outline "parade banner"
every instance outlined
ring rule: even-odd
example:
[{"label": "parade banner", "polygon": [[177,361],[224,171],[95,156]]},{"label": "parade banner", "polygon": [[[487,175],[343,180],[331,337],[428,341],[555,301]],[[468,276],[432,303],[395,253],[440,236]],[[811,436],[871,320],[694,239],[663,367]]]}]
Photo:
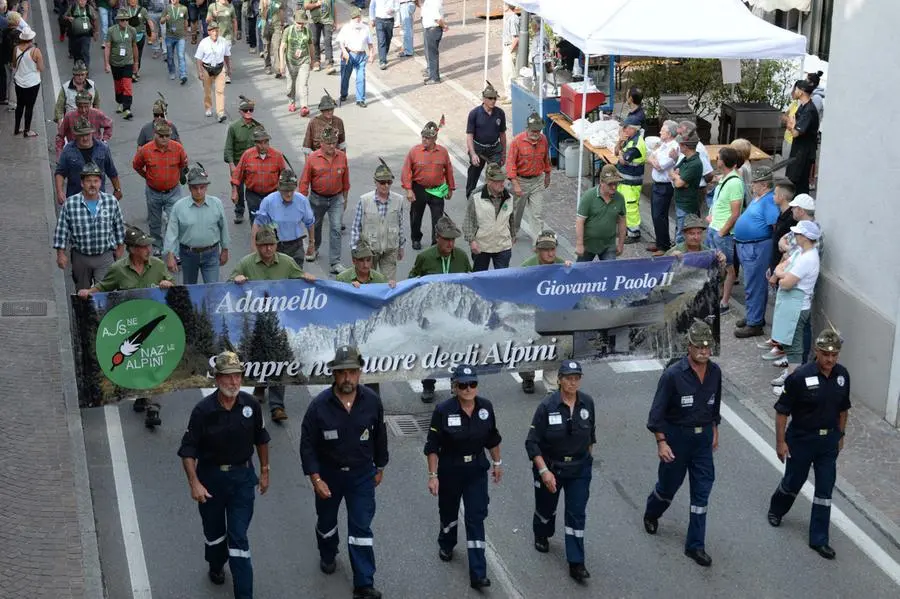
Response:
[{"label": "parade banner", "polygon": [[288,280],[182,286],[94,294],[88,301],[73,295],[73,334],[81,405],[96,406],[129,396],[161,394],[178,389],[213,387],[212,365],[215,354],[227,348],[238,352],[245,365],[246,385],[330,383],[329,361],[339,345],[356,344],[364,355],[363,382],[447,377],[454,364],[471,363],[484,373],[555,368],[561,358],[574,358],[584,362],[642,358],[666,359],[685,352],[685,333],[695,318],[705,319],[713,326],[718,354],[718,264],[712,251],[673,257],[503,269],[469,274],[434,275],[398,282],[393,289],[386,284],[355,286],[330,280]]}]

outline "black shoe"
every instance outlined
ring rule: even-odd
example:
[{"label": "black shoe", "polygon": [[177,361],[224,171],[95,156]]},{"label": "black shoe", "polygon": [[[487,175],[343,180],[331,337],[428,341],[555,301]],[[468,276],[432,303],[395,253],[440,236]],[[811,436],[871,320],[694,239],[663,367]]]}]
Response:
[{"label": "black shoe", "polygon": [[546,537],[535,537],[534,542],[534,547],[538,552],[543,553],[549,553],[549,539]]},{"label": "black shoe", "polygon": [[535,390],[535,384],[534,379],[522,379],[522,389],[524,393],[529,394],[534,394]]},{"label": "black shoe", "polygon": [[353,594],[353,599],[380,599],[383,595],[377,590],[372,587],[359,587],[354,589]]},{"label": "black shoe", "polygon": [[320,570],[324,573],[329,575],[334,573],[336,569],[336,561],[328,562],[323,561],[325,560],[320,560]]},{"label": "black shoe", "polygon": [[631,235],[625,237],[624,244],[633,244],[638,243],[642,240],[640,236],[629,236]]},{"label": "black shoe", "polygon": [[420,398],[423,403],[433,403],[435,400],[435,393],[434,389],[424,389]]},{"label": "black shoe", "polygon": [[480,579],[471,579],[470,584],[471,588],[478,590],[482,588],[491,587],[491,582],[489,578],[485,577]]},{"label": "black shoe", "polygon": [[141,397],[136,399],[133,405],[133,410],[136,412],[141,413],[145,411],[147,407],[148,402],[148,398]]},{"label": "black shoe", "polygon": [[234,223],[236,224],[240,224],[243,223],[244,219],[243,215],[235,215],[234,219]]},{"label": "black shoe", "polygon": [[771,512],[768,512],[767,517],[768,523],[773,527],[779,527],[783,518]]},{"label": "black shoe", "polygon": [[346,227],[347,228],[345,224],[342,224],[341,226],[341,230],[342,232],[346,231]]},{"label": "black shoe", "polygon": [[446,550],[440,547],[439,552],[439,557],[442,561],[446,562],[450,562],[453,558],[453,550]]},{"label": "black shoe", "polygon": [[658,528],[658,519],[649,517],[645,515],[643,519],[644,528],[647,533],[653,535],[657,534]]},{"label": "black shoe", "polygon": [[421,241],[413,241],[412,244],[412,249],[418,251],[422,249]]},{"label": "black shoe", "polygon": [[569,563],[569,570],[570,576],[574,579],[579,582],[589,579],[591,575],[582,562],[578,564],[573,563]]},{"label": "black shoe", "polygon": [[734,336],[737,338],[748,338],[758,336],[762,336],[765,334],[764,330],[762,326],[743,326],[734,330]]},{"label": "black shoe", "polygon": [[223,570],[216,571],[211,568],[208,572],[208,577],[210,581],[214,584],[219,585],[223,585],[225,582],[225,575]]},{"label": "black shoe", "polygon": [[702,566],[707,567],[711,566],[712,560],[710,556],[706,553],[704,549],[700,548],[696,549],[685,549],[685,555],[694,560],[698,564]]},{"label": "black shoe", "polygon": [[147,406],[145,422],[145,427],[151,429],[156,426],[161,426],[161,420],[159,416],[159,407],[151,404]]},{"label": "black shoe", "polygon": [[835,559],[836,553],[833,548],[826,544],[822,545],[813,545],[809,544],[810,548],[817,552],[820,556],[826,559],[831,560]]},{"label": "black shoe", "polygon": [[340,96],[339,98],[339,102],[345,102],[348,98],[348,96]]},{"label": "black shoe", "polygon": [[187,77],[182,77],[180,80],[180,84],[183,85],[185,85],[187,81]]},{"label": "black shoe", "polygon": [[431,85],[435,85],[441,83],[441,80],[427,79],[425,79],[423,83],[426,86]]},{"label": "black shoe", "polygon": [[745,327],[747,324],[747,320],[742,318],[735,323],[736,328],[741,328]]},{"label": "black shoe", "polygon": [[276,79],[281,79],[282,77],[281,73],[279,72],[280,73],[276,73],[275,76]]}]

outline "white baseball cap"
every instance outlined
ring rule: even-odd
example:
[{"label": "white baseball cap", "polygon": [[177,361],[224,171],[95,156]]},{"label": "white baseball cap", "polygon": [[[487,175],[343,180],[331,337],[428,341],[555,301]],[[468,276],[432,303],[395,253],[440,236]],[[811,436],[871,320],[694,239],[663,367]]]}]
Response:
[{"label": "white baseball cap", "polygon": [[805,210],[815,210],[815,201],[810,195],[803,193],[805,194],[798,194],[789,204],[790,207],[797,207],[801,208]]}]

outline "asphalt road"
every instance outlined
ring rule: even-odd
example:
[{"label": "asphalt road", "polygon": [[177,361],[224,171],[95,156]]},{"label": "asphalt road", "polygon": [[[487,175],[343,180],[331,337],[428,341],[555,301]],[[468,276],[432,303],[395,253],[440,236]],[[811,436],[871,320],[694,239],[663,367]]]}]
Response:
[{"label": "asphalt road", "polygon": [[[855,541],[832,527],[837,560],[828,563],[805,546],[810,503],[802,497],[779,530],[770,528],[764,519],[769,497],[780,473],[730,425],[723,424],[716,458],[718,478],[711,498],[707,542],[714,567],[703,570],[681,554],[689,511],[687,488],[678,495],[655,537],[647,536],[641,525],[643,503],[654,482],[657,462],[654,442],[644,426],[658,371],[619,374],[604,364],[589,368],[582,387],[598,400],[598,441],[586,536],[587,564],[594,576],[584,590],[567,577],[561,534],[553,539],[549,556],[534,552],[530,527],[533,505],[531,476],[523,445],[531,415],[542,395],[525,396],[509,373],[483,378],[480,392],[495,402],[501,429],[506,476],[501,484],[491,487],[491,509],[487,524],[490,575],[495,585],[484,594],[514,598],[560,597],[572,593],[614,597],[684,596],[733,597],[896,597],[900,553],[840,497],[834,502],[869,540]],[[230,596],[230,585],[215,588],[206,580],[201,525],[175,452],[192,406],[202,397],[198,390],[185,390],[161,398],[163,426],[149,433],[128,404],[82,412],[105,585],[110,598],[222,598]],[[308,388],[288,387],[287,406],[291,419],[283,426],[271,425],[272,486],[268,494],[258,498],[250,535],[257,597],[349,597],[351,584],[344,520],[338,572],[330,578],[320,573],[315,545],[313,493],[300,468],[298,450],[300,418],[311,397]],[[469,589],[463,549],[450,565],[437,560],[437,502],[427,493],[421,434],[390,439],[391,461],[378,494],[378,510],[374,525],[378,570],[375,583],[389,597],[453,597],[478,595]],[[202,93],[188,45],[189,85],[168,81],[164,65],[145,50],[142,80],[135,85],[134,121],[127,122],[115,115],[111,76],[103,74],[99,46],[94,47],[92,75],[103,95],[103,110],[116,121],[112,148],[126,194],[123,202],[128,222],[146,226],[143,182],[130,167],[138,131],[151,118],[150,106],[162,90],[191,160],[202,162],[211,174],[210,194],[229,199],[228,169],[221,159],[226,128],[203,116]],[[403,158],[425,122],[441,112],[439,96],[433,105],[413,107],[379,93],[371,72],[367,110],[349,103],[336,112],[346,123],[353,192],[345,221],[349,228],[356,197],[370,189],[378,155],[391,165],[398,183]],[[302,166],[301,144],[306,120],[287,112],[283,81],[264,75],[262,59],[248,55],[246,43],[236,44],[234,83],[225,88],[229,120],[236,118],[238,93],[257,99],[257,116],[298,171]],[[385,407],[393,416],[430,413],[407,383],[382,384]],[[65,45],[53,41],[57,74],[45,73],[44,86],[56,88],[70,77]],[[249,250],[249,224],[232,225],[232,265]],[[313,72],[310,83],[314,105],[325,87],[337,98],[338,78]],[[732,397],[726,403],[769,443],[771,436]],[[462,196],[457,194],[447,208],[456,221],[463,221]],[[523,234],[514,251],[513,264],[523,260],[531,250]],[[38,9],[31,22],[41,36],[48,19]],[[327,257],[307,269],[324,277]],[[406,273],[414,258],[410,249],[398,272]],[[343,243],[343,263],[349,264],[349,230]],[[861,547],[884,561],[880,568]],[[464,187],[464,173],[457,171],[457,187]],[[49,109],[52,94],[43,94]]]}]

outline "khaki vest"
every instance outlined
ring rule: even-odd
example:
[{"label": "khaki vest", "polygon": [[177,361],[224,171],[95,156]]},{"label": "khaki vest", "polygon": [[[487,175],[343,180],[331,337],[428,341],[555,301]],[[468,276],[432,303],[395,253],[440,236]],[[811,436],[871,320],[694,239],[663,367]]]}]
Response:
[{"label": "khaki vest", "polygon": [[360,200],[363,204],[363,212],[360,230],[360,240],[366,242],[375,254],[399,248],[400,229],[399,227],[400,213],[403,208],[404,199],[399,193],[391,192],[384,218],[380,215],[375,197],[375,192],[371,191],[361,196]]},{"label": "khaki vest", "polygon": [[504,202],[499,212],[495,216],[495,209],[493,203],[488,199],[481,198],[481,192],[477,190],[469,200],[474,202],[478,226],[475,238],[481,252],[496,253],[512,248],[512,241],[509,223],[513,208],[513,199],[509,198]]}]

